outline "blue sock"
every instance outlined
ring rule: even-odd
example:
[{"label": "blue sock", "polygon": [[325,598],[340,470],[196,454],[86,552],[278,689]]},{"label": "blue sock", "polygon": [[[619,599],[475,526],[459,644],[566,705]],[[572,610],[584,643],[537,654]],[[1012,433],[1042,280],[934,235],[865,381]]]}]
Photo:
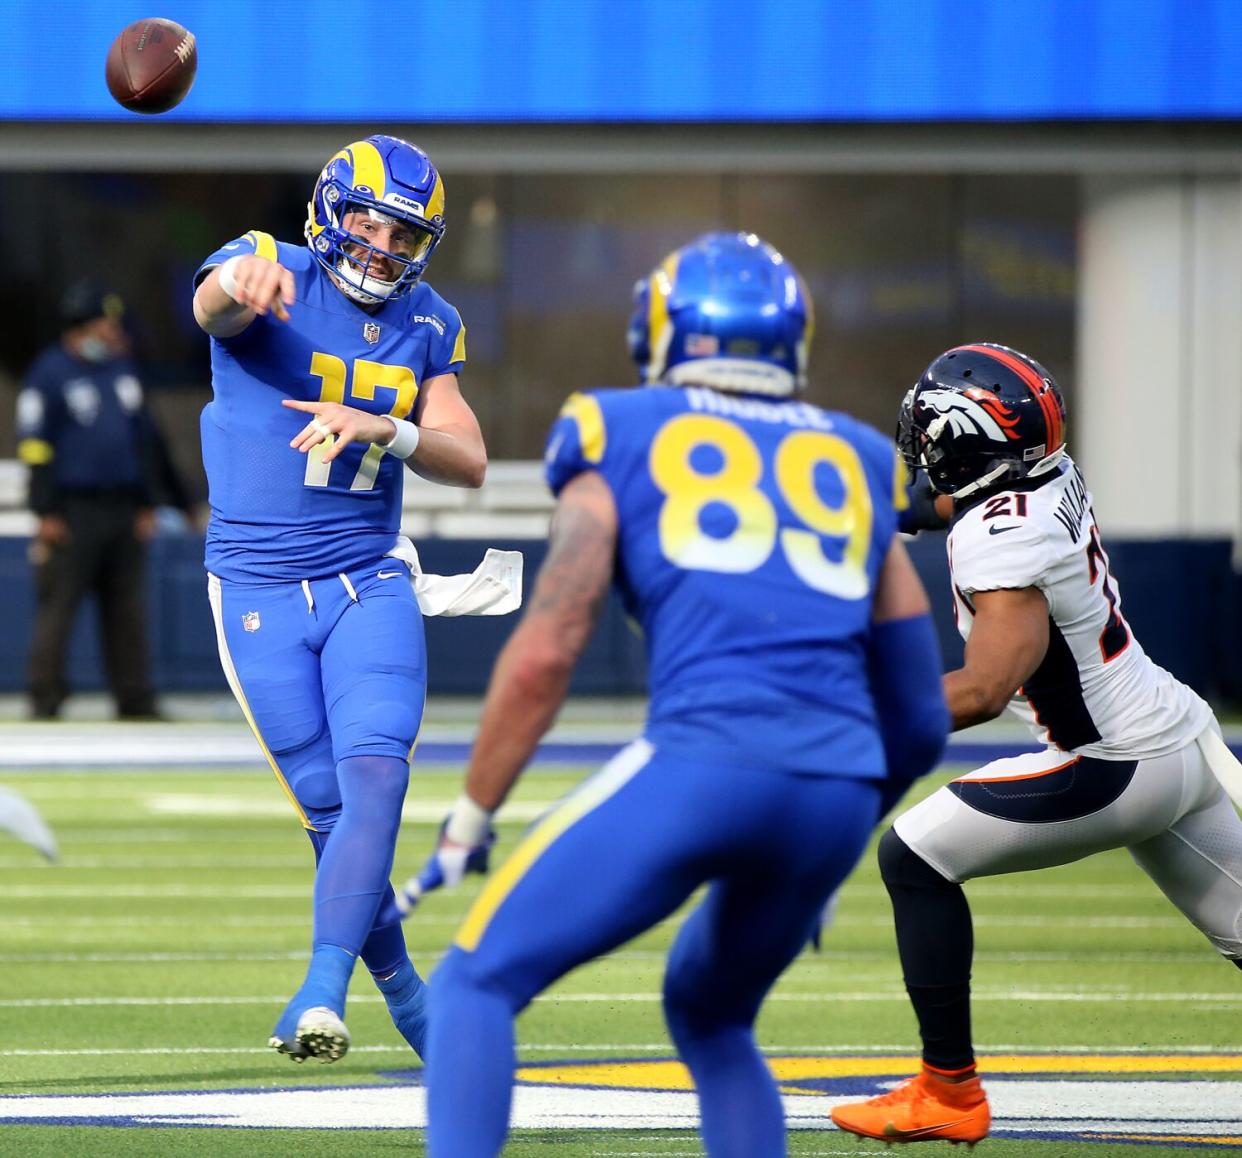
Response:
[{"label": "blue sock", "polygon": [[471,976],[466,952],[452,947],[437,970],[430,987],[431,1020],[428,1049],[435,1061],[427,1070],[429,1124],[426,1137],[429,1158],[491,1158],[500,1153],[507,1133],[515,1065],[514,1006],[510,999]]},{"label": "blue sock", "polygon": [[[670,1035],[692,1076],[700,1107],[700,1130],[705,1152],[715,1158],[783,1158],[787,1151],[784,1111],[777,1085],[754,1040],[752,1027],[768,988],[781,967],[805,942],[806,915],[822,907],[822,894],[806,902],[792,889],[784,906],[777,900],[760,902],[763,892],[734,885],[717,886],[683,924],[669,953],[664,982],[664,1014]],[[721,944],[750,944],[743,934],[753,930],[753,937],[773,931],[764,947],[742,955],[720,953]],[[733,913],[742,913],[747,919],[734,919]],[[771,913],[770,923],[761,919]]]},{"label": "blue sock", "polygon": [[314,929],[311,958],[304,983],[283,1011],[272,1036],[292,1042],[300,1016],[306,1009],[323,1005],[343,1017],[347,987],[356,959],[374,924],[382,901],[391,891],[389,880],[409,770],[405,761],[389,757],[365,756],[348,758],[338,762],[337,777],[341,794],[341,810],[331,829],[331,840],[323,833],[311,835],[318,859],[314,891]]},{"label": "blue sock", "polygon": [[426,1010],[427,988],[409,960],[401,919],[391,887],[388,887],[375,922],[362,948],[361,956],[385,999],[394,1024],[421,1060],[426,1060],[427,1015]]},{"label": "blue sock", "polygon": [[700,1131],[706,1153],[723,1158],[779,1158],[786,1153],[784,1110],[772,1075],[756,1045],[749,1025],[720,1025],[709,1027],[666,1011],[669,1027],[679,1053],[693,1077],[700,1104]]},{"label": "blue sock", "polygon": [[336,946],[322,946],[313,950],[305,981],[287,1005],[272,1034],[283,1042],[292,1042],[295,1038],[297,1023],[302,1013],[311,1008],[325,1006],[344,1018],[346,995],[355,960],[353,955]]},{"label": "blue sock", "polygon": [[[396,906],[392,888],[388,887],[371,930],[361,949],[360,956],[369,969],[378,988],[383,995],[395,1026],[421,1060],[426,1060],[427,1012],[426,1008],[428,988],[409,960],[400,912]],[[318,861],[327,845],[328,832],[310,831],[309,835]]]},{"label": "blue sock", "polygon": [[407,762],[392,757],[364,756],[342,759],[336,767],[342,802],[340,814],[321,853],[315,880],[313,948],[331,944],[358,955],[372,930],[383,899],[390,890],[389,881],[409,771]]},{"label": "blue sock", "polygon": [[388,975],[374,975],[375,983],[384,997],[395,1026],[420,1059],[426,1062],[426,1041],[428,1030],[427,1000],[429,989],[407,958],[395,971]]}]

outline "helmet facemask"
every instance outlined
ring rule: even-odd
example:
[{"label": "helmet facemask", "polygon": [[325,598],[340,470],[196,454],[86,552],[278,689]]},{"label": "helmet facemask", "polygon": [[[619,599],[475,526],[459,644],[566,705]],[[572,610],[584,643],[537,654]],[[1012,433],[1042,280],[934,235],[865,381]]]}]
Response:
[{"label": "helmet facemask", "polygon": [[[307,237],[316,254],[335,276],[342,291],[353,300],[365,305],[379,304],[407,292],[418,282],[440,238],[421,219],[411,215],[393,212],[392,207],[359,196],[352,190],[346,198],[334,182],[326,187],[324,198],[332,207],[331,223],[312,237],[308,220]],[[405,226],[416,240],[409,253],[398,253],[378,247],[359,234],[347,231],[343,223],[351,213],[365,214],[377,224]],[[379,268],[386,262],[397,269],[399,274],[391,280],[378,276]]]}]

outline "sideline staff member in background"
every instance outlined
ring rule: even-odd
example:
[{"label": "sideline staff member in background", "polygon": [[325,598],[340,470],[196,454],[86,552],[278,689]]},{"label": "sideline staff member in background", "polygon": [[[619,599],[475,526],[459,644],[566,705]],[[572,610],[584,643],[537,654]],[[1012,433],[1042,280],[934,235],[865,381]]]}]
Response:
[{"label": "sideline staff member in background", "polygon": [[87,592],[96,595],[105,668],[120,719],[156,718],[158,714],[150,680],[146,616],[146,543],[155,531],[155,504],[161,500],[188,512],[191,504],[147,408],[121,319],[125,308],[119,296],[85,280],[70,287],[60,305],[62,337],[33,360],[18,400],[18,454],[30,468],[29,505],[39,519],[30,555],[35,571],[37,607],[28,671],[31,716],[38,719],[57,718],[68,691],[64,674],[67,647],[78,606]]}]

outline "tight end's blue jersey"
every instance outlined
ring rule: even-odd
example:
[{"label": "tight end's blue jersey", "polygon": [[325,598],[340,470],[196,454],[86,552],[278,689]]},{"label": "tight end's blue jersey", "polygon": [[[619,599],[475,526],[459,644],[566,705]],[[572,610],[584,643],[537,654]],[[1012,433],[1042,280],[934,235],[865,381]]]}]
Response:
[{"label": "tight end's blue jersey", "polygon": [[409,416],[423,382],[438,375],[458,372],[465,361],[464,328],[455,309],[424,283],[370,314],[344,296],[304,246],[275,242],[268,234],[252,232],[214,252],[200,267],[199,276],[233,256],[254,253],[280,262],[296,276],[296,298],[285,323],[270,315],[258,317],[237,337],[211,339],[214,400],[204,408],[201,421],[202,447],[212,513],[207,538],[206,567],[211,573],[238,582],[299,580],[346,572],[382,557],[394,544],[400,518],[405,465],[374,447],[353,444],[331,463],[324,463],[317,449],[304,456],[288,446],[310,416],[281,406],[282,398],[336,402],[401,418]]},{"label": "tight end's blue jersey", "polygon": [[890,440],[849,416],[826,412],[801,401],[777,402],[701,389],[652,387],[571,395],[550,434],[546,457],[547,481],[556,494],[581,471],[597,471],[612,489],[619,518],[616,583],[624,602],[645,633],[649,657],[651,701],[646,735],[658,748],[691,756],[798,772],[881,778],[886,771],[868,678],[868,645],[874,587],[895,530],[897,505],[905,505],[904,470]]}]

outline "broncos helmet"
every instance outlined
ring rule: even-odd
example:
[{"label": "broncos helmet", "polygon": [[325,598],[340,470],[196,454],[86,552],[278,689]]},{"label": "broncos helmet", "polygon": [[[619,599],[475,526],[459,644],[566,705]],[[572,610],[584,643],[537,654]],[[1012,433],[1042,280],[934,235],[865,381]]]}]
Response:
[{"label": "broncos helmet", "polygon": [[1022,479],[1038,477],[1053,470],[1065,454],[1065,405],[1058,387],[1045,368],[1026,355],[997,343],[978,343],[951,348],[931,362],[917,384],[905,396],[898,419],[897,444],[910,470],[925,469],[935,490],[960,499]]},{"label": "broncos helmet", "polygon": [[[364,305],[374,305],[408,292],[418,281],[444,233],[445,186],[437,170],[423,150],[394,136],[376,135],[348,145],[330,159],[317,180],[308,208],[305,236],[315,258],[350,298]],[[365,212],[386,223],[396,221],[412,229],[417,240],[411,254],[396,254],[376,248],[343,228],[344,217],[351,211]],[[370,270],[377,253],[395,263],[401,272],[394,281],[383,280]]]},{"label": "broncos helmet", "polygon": [[805,386],[807,355],[813,332],[813,312],[804,281],[783,255],[753,234],[719,232],[706,234],[669,255],[634,291],[634,309],[628,332],[629,349],[646,384],[701,385],[719,390],[779,397],[790,397]]}]

